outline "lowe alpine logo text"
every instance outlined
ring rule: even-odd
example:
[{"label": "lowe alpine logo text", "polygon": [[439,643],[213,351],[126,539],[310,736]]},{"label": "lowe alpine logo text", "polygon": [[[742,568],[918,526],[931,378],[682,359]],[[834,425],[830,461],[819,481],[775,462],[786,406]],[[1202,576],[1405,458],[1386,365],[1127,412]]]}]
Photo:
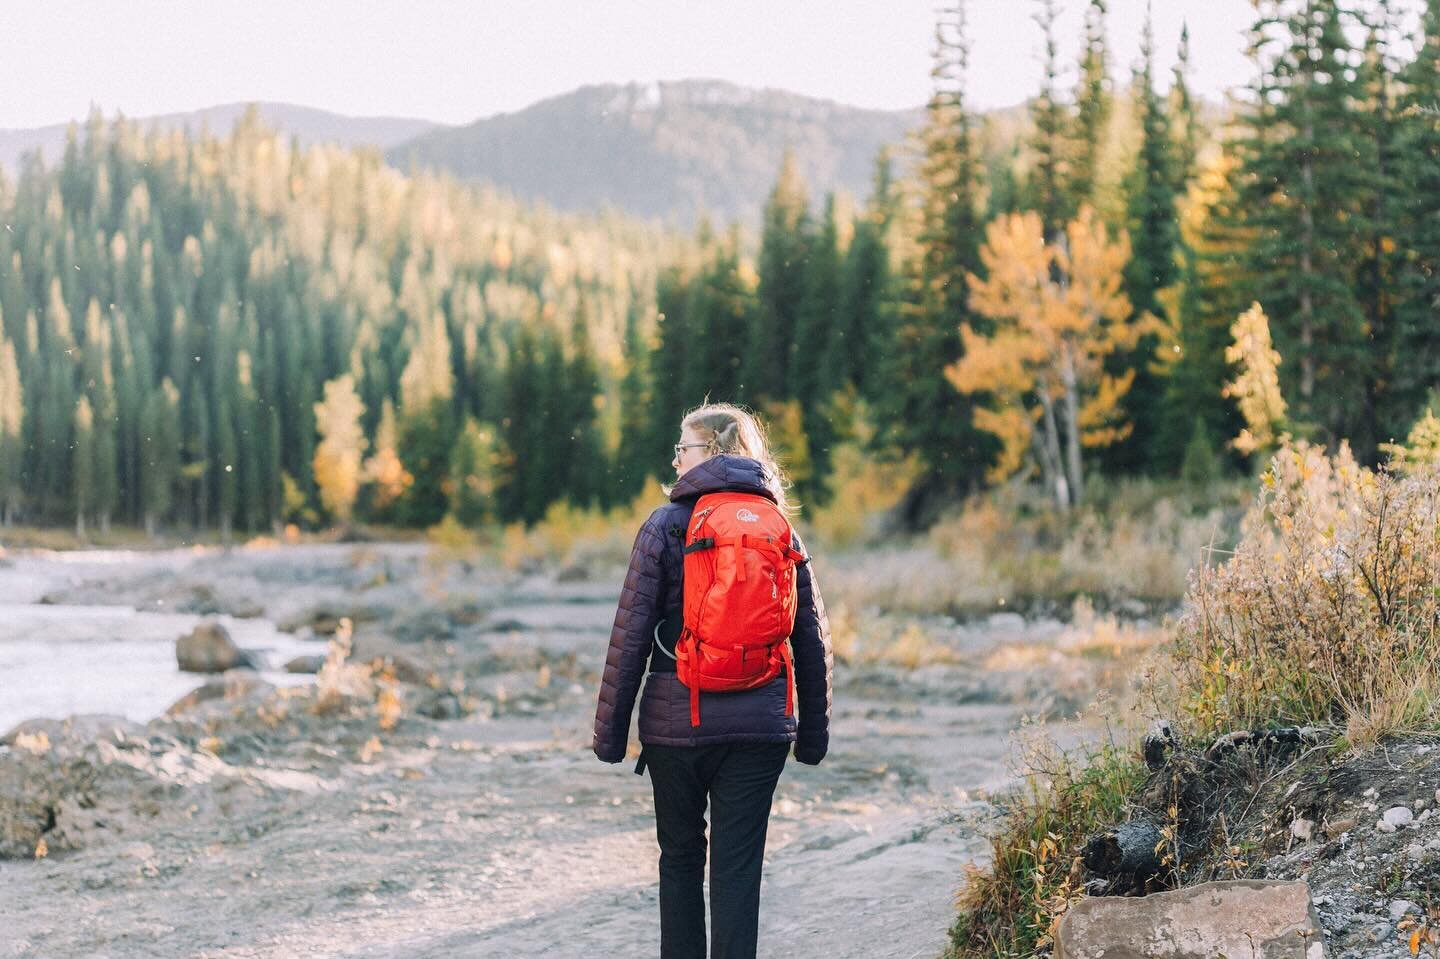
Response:
[{"label": "lowe alpine logo text", "polygon": [[736,516],[737,520],[744,522],[758,522],[760,518],[757,514],[747,509],[743,508],[737,511]]}]

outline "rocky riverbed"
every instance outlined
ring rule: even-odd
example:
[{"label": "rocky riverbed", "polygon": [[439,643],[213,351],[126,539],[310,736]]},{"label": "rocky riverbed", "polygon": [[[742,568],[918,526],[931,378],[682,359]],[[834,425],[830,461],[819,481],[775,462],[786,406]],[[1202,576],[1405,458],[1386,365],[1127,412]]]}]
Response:
[{"label": "rocky riverbed", "polygon": [[[278,687],[246,671],[227,674],[157,718],[123,715],[30,718],[4,734],[0,762],[0,957],[588,956],[653,954],[658,942],[655,845],[648,779],[595,760],[588,746],[596,690],[621,570],[565,577],[437,557],[423,544],[339,544],[126,554],[120,563],[12,552],[3,559],[15,602],[222,617],[300,637],[350,634],[350,657],[320,683]],[[1026,713],[1063,714],[1088,697],[1094,656],[1065,654],[1063,627],[1004,615],[974,626],[928,621],[925,635],[954,654],[924,668],[837,665],[832,752],[820,768],[789,764],[780,782],[769,838],[762,911],[764,949],[797,957],[929,957],[940,953],[964,866],[987,855],[983,829],[995,814],[986,797],[1009,780],[1010,735]]]}]

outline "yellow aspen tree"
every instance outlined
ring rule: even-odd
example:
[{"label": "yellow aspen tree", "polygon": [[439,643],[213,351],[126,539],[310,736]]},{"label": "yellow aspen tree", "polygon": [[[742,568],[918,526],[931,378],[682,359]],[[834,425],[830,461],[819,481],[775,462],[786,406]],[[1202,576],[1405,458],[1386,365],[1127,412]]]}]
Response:
[{"label": "yellow aspen tree", "polygon": [[1272,449],[1283,440],[1287,406],[1280,389],[1278,372],[1282,357],[1273,347],[1267,318],[1260,304],[1256,302],[1237,318],[1231,329],[1233,344],[1225,349],[1226,362],[1239,367],[1240,372],[1236,379],[1223,387],[1223,396],[1234,399],[1247,425],[1231,443],[1237,451],[1247,454]]},{"label": "yellow aspen tree", "polygon": [[397,500],[413,482],[413,478],[404,466],[398,455],[398,429],[394,404],[388,397],[383,403],[380,421],[377,428],[373,455],[365,462],[365,479],[374,485],[373,504],[376,509],[383,510]]},{"label": "yellow aspen tree", "polygon": [[1142,334],[1157,322],[1149,315],[1131,318],[1131,304],[1123,292],[1123,271],[1131,253],[1128,238],[1123,231],[1113,241],[1092,208],[1085,206],[1056,243],[1046,244],[1040,217],[1032,212],[1001,216],[988,225],[981,257],[986,276],[969,275],[973,309],[991,322],[983,332],[966,323],[961,329],[966,354],[945,372],[959,391],[984,395],[990,402],[976,414],[976,425],[999,438],[1003,449],[992,480],[1021,469],[1028,445],[1048,490],[1061,508],[1081,501],[1084,483],[1082,449],[1112,444],[1129,434],[1120,403],[1131,385],[1133,370],[1116,377],[1105,372],[1104,361],[1111,353],[1133,349]]},{"label": "yellow aspen tree", "polygon": [[1380,444],[1381,450],[1388,454],[1391,468],[1404,472],[1413,472],[1440,463],[1440,417],[1435,416],[1434,407],[1427,407],[1424,414],[1416,421],[1403,444],[1391,443]]},{"label": "yellow aspen tree", "polygon": [[358,491],[361,473],[361,462],[367,444],[360,421],[363,411],[363,404],[355,389],[353,376],[347,374],[325,383],[323,401],[314,404],[317,429],[321,436],[313,461],[314,474],[322,502],[329,513],[343,525],[349,525]]}]

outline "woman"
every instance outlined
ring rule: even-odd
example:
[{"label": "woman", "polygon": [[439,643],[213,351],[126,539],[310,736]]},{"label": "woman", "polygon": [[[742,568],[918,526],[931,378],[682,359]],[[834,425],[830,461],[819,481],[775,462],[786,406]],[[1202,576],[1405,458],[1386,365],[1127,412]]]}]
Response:
[{"label": "woman", "polygon": [[[637,535],[610,640],[595,722],[594,751],[603,762],[618,763],[625,757],[632,709],[648,664],[649,671],[640,705],[639,734],[642,750],[636,773],[648,768],[653,785],[660,862],[661,959],[705,958],[706,934],[702,885],[706,854],[705,815],[708,800],[712,825],[710,865],[712,959],[756,956],[761,868],[771,800],[792,742],[798,762],[816,766],[827,754],[832,662],[828,624],[809,561],[796,566],[797,609],[790,645],[794,672],[794,708],[787,708],[788,669],[762,686],[742,691],[699,693],[699,722],[692,725],[691,691],[679,681],[673,656],[681,628],[684,538],[698,497],[722,491],[757,494],[785,509],[784,476],[770,453],[761,424],[742,407],[710,403],[685,415],[673,463],[678,479],[667,491],[671,502],[654,511]],[[805,548],[796,535],[790,546],[802,555]]]}]

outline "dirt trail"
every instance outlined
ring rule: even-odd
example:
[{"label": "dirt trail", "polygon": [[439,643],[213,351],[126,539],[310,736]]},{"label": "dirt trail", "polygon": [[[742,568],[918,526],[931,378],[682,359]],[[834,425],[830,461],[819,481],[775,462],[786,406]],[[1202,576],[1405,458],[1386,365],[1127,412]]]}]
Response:
[{"label": "dirt trail", "polygon": [[[267,619],[295,619],[326,605],[365,610],[356,650],[398,649],[464,685],[481,709],[468,717],[439,722],[409,713],[373,753],[364,747],[377,730],[374,718],[324,719],[298,713],[262,727],[240,714],[206,727],[223,745],[198,747],[199,730],[161,719],[120,742],[136,767],[157,778],[158,809],[101,823],[82,847],[36,861],[0,861],[0,957],[567,957],[652,955],[658,951],[655,844],[648,779],[595,760],[589,749],[590,723],[618,577],[561,586],[540,575],[521,579],[494,571],[428,567],[416,548],[363,546],[197,556],[187,563],[137,561],[98,579],[79,578],[48,598],[53,602],[113,602],[142,606],[160,595],[190,595],[203,583],[219,609],[244,599],[260,604]],[[986,855],[977,827],[993,810],[981,797],[1007,780],[1008,735],[1018,722],[1034,678],[983,674],[974,663],[1003,638],[1046,642],[1049,632],[1006,620],[1005,630],[953,630],[950,638],[971,660],[909,673],[883,668],[838,670],[831,752],[820,768],[787,764],[772,819],[762,900],[762,953],[807,957],[932,957],[941,951],[963,865]],[[0,802],[4,801],[4,752],[0,749]]]}]

